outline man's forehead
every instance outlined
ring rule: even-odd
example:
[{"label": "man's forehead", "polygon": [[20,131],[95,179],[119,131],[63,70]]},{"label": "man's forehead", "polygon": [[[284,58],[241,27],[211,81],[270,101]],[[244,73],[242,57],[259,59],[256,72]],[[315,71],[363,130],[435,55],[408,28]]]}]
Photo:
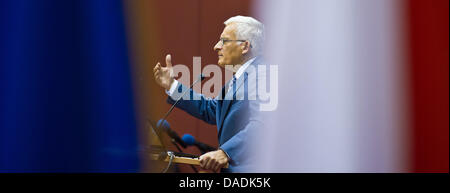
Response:
[{"label": "man's forehead", "polygon": [[226,25],[221,35],[222,38],[229,38],[234,37],[235,33],[234,32],[236,27],[233,23],[229,23],[231,24]]}]

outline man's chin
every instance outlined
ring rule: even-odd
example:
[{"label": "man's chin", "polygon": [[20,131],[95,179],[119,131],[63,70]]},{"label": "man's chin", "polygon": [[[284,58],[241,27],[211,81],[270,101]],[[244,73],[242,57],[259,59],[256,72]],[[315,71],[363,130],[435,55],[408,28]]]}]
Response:
[{"label": "man's chin", "polygon": [[224,61],[218,60],[218,65],[223,68],[225,67],[225,64],[222,62]]}]

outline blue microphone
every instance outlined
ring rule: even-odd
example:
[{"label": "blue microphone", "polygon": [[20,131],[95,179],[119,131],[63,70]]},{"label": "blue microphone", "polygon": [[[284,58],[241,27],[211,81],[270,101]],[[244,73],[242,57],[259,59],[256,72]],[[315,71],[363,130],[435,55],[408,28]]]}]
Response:
[{"label": "blue microphone", "polygon": [[196,141],[194,137],[192,135],[188,134],[184,134],[182,138],[182,141],[188,146],[195,146],[203,153],[209,152],[210,151],[214,151],[218,149],[209,145]]},{"label": "blue microphone", "polygon": [[190,146],[194,145],[195,141],[195,139],[192,135],[188,134],[184,134],[182,138],[182,139],[185,143],[186,145]]}]

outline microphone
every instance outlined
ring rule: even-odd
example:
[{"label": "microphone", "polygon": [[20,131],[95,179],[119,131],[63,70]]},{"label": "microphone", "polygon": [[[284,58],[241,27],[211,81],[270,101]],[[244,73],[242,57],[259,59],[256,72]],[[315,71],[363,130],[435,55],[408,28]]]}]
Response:
[{"label": "microphone", "polygon": [[176,132],[171,129],[169,124],[166,120],[160,119],[157,124],[157,127],[162,129],[164,131],[176,142],[184,148],[188,147],[187,146],[185,143],[179,136]]},{"label": "microphone", "polygon": [[[189,92],[192,87],[199,82],[203,81],[205,79],[205,75],[204,74],[200,74],[197,79],[197,80],[193,82],[187,90],[180,96],[166,113],[163,117],[163,118],[158,121],[157,129],[161,129],[161,126],[166,126],[164,130],[166,131],[168,135],[178,143],[185,148],[187,147],[177,134],[173,131],[171,130],[169,125],[166,119],[170,113],[171,113],[178,102],[185,96],[187,92]],[[159,124],[162,122],[164,124]]]},{"label": "microphone", "polygon": [[188,134],[184,134],[182,138],[183,142],[187,145],[190,146],[194,145],[195,146],[203,153],[209,152],[210,151],[214,151],[218,149],[206,144],[196,141],[194,137],[192,135]]}]

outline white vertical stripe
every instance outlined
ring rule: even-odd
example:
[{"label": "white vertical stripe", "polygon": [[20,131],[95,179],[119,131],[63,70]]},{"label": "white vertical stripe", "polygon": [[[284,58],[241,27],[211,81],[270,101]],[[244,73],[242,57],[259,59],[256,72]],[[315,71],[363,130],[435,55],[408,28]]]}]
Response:
[{"label": "white vertical stripe", "polygon": [[401,86],[399,82],[401,64],[398,53],[399,48],[396,36],[399,30],[396,13],[398,9],[394,1],[384,0],[375,1],[343,0],[339,1],[331,0],[285,0],[283,1],[263,1],[258,10],[267,31],[267,45],[265,57],[270,65],[279,65],[279,103],[277,111],[270,114],[269,130],[264,132],[265,136],[259,146],[264,153],[262,157],[260,169],[266,172],[392,172],[401,171],[401,153],[404,149],[401,142],[402,124],[400,102]]}]

